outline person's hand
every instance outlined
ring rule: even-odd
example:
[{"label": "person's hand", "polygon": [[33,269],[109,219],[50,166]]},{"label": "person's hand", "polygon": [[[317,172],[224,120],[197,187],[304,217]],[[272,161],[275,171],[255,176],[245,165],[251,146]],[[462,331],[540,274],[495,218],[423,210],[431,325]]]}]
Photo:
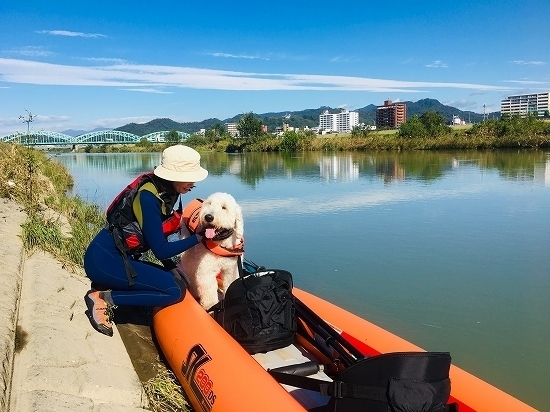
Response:
[{"label": "person's hand", "polygon": [[180,269],[176,268],[172,269],[171,268],[171,273],[173,274],[175,278],[181,280],[185,280],[184,274],[183,273]]}]

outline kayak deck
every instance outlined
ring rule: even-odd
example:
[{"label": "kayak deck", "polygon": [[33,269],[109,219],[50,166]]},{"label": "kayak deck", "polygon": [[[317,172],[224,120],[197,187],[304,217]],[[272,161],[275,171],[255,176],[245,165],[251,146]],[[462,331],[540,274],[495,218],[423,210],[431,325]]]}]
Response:
[{"label": "kayak deck", "polygon": [[[258,353],[251,356],[266,370],[292,365],[302,364],[311,361],[317,361],[317,359],[301,347],[292,344],[288,346],[265,353]],[[330,398],[329,396],[323,396],[318,392],[287,385],[281,385],[288,391],[291,396],[307,409],[309,409],[327,404]],[[322,371],[318,371],[317,373],[306,376],[321,380],[332,381],[332,379]]]}]

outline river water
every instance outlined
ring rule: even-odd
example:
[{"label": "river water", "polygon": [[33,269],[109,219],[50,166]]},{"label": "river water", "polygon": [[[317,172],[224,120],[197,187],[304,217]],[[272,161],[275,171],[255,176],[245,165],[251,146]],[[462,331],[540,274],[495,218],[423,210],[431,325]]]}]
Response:
[{"label": "river water", "polygon": [[[453,152],[301,153],[292,155],[256,153],[230,155],[217,153],[203,155],[203,164],[210,172],[209,177],[183,198],[183,202],[219,191],[231,193],[242,207],[245,222],[246,256],[260,265],[292,271],[296,285],[337,304],[429,351],[450,351],[454,363],[540,410],[550,411],[550,323],[548,319],[550,306],[550,151],[457,151]],[[160,154],[64,154],[53,157],[68,168],[75,181],[73,193],[87,201],[106,207],[113,197],[139,173],[151,170],[160,162]]]}]

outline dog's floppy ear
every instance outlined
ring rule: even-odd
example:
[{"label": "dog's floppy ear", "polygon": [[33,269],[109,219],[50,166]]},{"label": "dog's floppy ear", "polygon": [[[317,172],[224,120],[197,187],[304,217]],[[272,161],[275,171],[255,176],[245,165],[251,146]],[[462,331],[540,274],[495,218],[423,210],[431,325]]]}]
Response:
[{"label": "dog's floppy ear", "polygon": [[244,231],[244,224],[241,206],[237,205],[236,210],[235,226],[234,228],[237,238],[242,239],[243,239]]}]

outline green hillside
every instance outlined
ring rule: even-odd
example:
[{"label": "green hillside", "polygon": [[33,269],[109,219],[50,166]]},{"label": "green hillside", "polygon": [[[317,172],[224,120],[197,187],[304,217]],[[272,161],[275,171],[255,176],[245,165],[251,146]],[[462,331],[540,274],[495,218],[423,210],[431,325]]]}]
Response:
[{"label": "green hillside", "polygon": [[[231,118],[222,120],[214,118],[208,119],[198,122],[189,122],[179,123],[167,118],[157,119],[141,124],[131,123],[116,129],[142,136],[153,132],[167,130],[176,130],[192,134],[202,129],[209,129],[217,123],[237,123],[243,114],[238,114]],[[260,114],[256,114],[268,128],[269,131],[273,131],[278,127],[282,127],[284,121],[292,127],[317,127],[319,123],[319,115],[327,109],[330,113],[337,113],[342,109],[323,106],[316,109],[308,109],[292,112],[272,112]],[[449,123],[453,120],[453,115],[470,122],[475,123],[483,121],[483,114],[460,110],[454,107],[444,105],[435,99],[423,99],[416,102],[406,101],[408,119],[414,115],[420,115],[429,110],[433,110],[444,116]],[[375,124],[376,105],[372,104],[356,110],[359,114],[359,123]],[[486,114],[488,118],[500,117],[499,111]]]}]

